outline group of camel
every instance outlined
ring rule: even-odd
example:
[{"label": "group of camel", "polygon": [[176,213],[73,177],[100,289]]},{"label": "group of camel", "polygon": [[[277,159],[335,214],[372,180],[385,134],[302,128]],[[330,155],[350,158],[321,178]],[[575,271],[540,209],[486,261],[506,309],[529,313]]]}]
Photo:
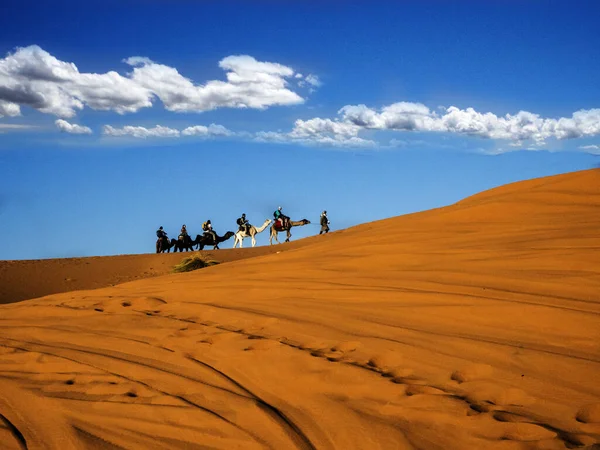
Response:
[{"label": "group of camel", "polygon": [[[169,239],[165,237],[158,239],[156,243],[156,253],[169,252],[172,247],[174,252],[193,251],[195,246],[198,250],[203,250],[205,246],[213,246],[213,249],[219,249],[218,244],[228,240],[234,235],[234,249],[239,243],[239,248],[243,248],[243,239],[250,236],[253,248],[256,244],[255,236],[265,230],[274,220],[266,219],[263,224],[259,227],[252,225],[242,230],[236,232],[228,231],[222,237],[215,233],[216,241],[212,234],[197,235],[193,241],[189,235],[182,239]],[[286,238],[285,242],[289,242],[292,235],[290,231],[292,227],[307,225],[311,222],[305,218],[299,221],[288,220],[284,226],[281,221],[276,221],[271,225],[269,241],[271,246],[274,240],[279,244],[278,235],[279,232],[286,232]]]}]

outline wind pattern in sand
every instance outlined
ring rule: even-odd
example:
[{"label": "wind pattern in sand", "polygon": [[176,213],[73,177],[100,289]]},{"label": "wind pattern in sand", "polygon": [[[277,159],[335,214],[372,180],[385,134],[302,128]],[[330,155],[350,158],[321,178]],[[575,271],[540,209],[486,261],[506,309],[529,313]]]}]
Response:
[{"label": "wind pattern in sand", "polygon": [[[475,196],[448,207],[386,220],[278,246],[278,252],[231,262],[189,273],[155,277],[94,290],[67,292],[0,307],[0,438],[1,448],[328,449],[538,449],[591,448],[600,438],[600,169],[510,184]],[[159,258],[164,255],[145,255],[138,258]]]}]

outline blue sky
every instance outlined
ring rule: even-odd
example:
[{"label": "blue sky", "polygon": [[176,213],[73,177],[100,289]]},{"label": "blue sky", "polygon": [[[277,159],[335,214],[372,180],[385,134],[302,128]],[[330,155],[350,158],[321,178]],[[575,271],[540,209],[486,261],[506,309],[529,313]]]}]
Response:
[{"label": "blue sky", "polygon": [[[318,221],[320,212],[327,208],[333,230],[379,219],[446,205],[478,192],[513,181],[596,167],[600,150],[600,58],[599,3],[595,1],[378,2],[336,1],[134,1],[42,2],[5,0],[0,7],[0,218],[5,238],[0,259],[27,259],[153,252],[157,227],[161,224],[173,238],[184,222],[195,236],[204,220],[211,219],[218,233],[235,229],[235,219],[244,211],[252,223],[261,224],[280,205],[291,218]],[[319,233],[317,224],[292,230],[294,239]],[[257,237],[258,245],[268,245],[267,231]]]}]

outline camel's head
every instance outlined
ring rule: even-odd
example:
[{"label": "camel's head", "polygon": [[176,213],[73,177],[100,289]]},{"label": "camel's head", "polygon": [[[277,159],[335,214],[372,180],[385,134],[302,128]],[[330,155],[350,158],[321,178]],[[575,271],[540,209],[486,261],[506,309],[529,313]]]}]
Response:
[{"label": "camel's head", "polygon": [[306,219],[302,219],[302,221],[304,225],[312,223],[310,221]]},{"label": "camel's head", "polygon": [[223,235],[224,240],[228,240],[229,239],[233,236],[234,236],[235,233],[232,231],[227,231],[224,236]]}]

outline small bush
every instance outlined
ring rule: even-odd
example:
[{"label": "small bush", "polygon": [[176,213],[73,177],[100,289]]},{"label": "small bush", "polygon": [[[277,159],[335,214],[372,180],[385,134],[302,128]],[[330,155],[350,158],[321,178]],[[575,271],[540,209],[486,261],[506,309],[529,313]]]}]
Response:
[{"label": "small bush", "polygon": [[218,261],[210,260],[204,260],[198,255],[188,257],[184,258],[180,263],[173,268],[173,272],[179,273],[182,272],[187,272],[218,264]]}]

